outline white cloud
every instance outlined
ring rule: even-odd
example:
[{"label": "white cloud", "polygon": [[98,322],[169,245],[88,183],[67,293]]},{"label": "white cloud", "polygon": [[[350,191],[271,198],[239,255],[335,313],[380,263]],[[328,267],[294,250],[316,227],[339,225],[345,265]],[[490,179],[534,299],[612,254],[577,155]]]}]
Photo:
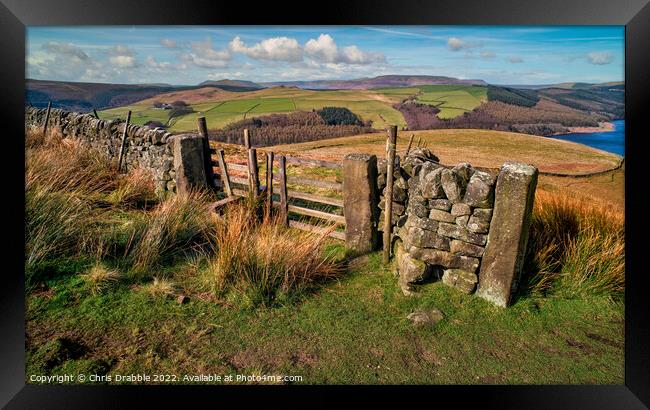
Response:
[{"label": "white cloud", "polygon": [[607,52],[592,52],[588,54],[587,55],[587,59],[589,63],[596,65],[605,65],[611,63],[613,60],[613,56],[611,53]]},{"label": "white cloud", "polygon": [[320,34],[317,39],[310,39],[305,45],[304,49],[306,54],[310,56],[314,60],[325,63],[338,64],[342,63],[345,64],[362,65],[376,63],[383,63],[386,61],[385,57],[382,53],[370,52],[365,52],[361,50],[355,45],[348,46],[341,49],[338,48],[333,38],[327,34]]},{"label": "white cloud", "polygon": [[269,38],[251,46],[247,46],[238,35],[229,43],[229,47],[233,52],[243,54],[251,58],[261,60],[270,60],[294,62],[303,60],[303,53],[302,48],[296,40],[288,37],[277,37]]},{"label": "white cloud", "polygon": [[114,67],[121,68],[133,68],[138,65],[135,57],[135,53],[127,46],[121,45],[117,45],[110,50],[109,51],[109,61]]},{"label": "white cloud", "polygon": [[447,45],[452,51],[456,51],[465,50],[471,51],[471,49],[476,48],[482,47],[482,44],[479,43],[469,42],[456,37],[450,37],[447,41]]},{"label": "white cloud", "polygon": [[64,55],[76,58],[80,60],[88,60],[88,55],[80,48],[70,43],[60,43],[51,41],[42,45],[42,49],[54,54]]},{"label": "white cloud", "polygon": [[522,58],[518,56],[512,56],[508,58],[508,60],[509,62],[514,64],[521,63],[524,61],[523,58]]},{"label": "white cloud", "polygon": [[212,40],[208,37],[205,41],[193,43],[191,44],[192,52],[180,55],[180,57],[183,61],[190,62],[197,66],[205,68],[222,68],[227,67],[232,57],[230,52],[228,49],[220,50],[215,50],[212,45]]},{"label": "white cloud", "polygon": [[326,34],[320,34],[318,39],[309,39],[305,45],[305,53],[316,59],[327,62],[334,62],[337,60],[338,52],[337,46],[332,37]]},{"label": "white cloud", "polygon": [[482,58],[486,58],[487,59],[496,57],[496,55],[494,52],[490,51],[483,51],[480,53],[480,57]]},{"label": "white cloud", "polygon": [[169,48],[176,48],[177,46],[176,42],[174,40],[168,39],[161,39],[160,42],[164,47]]}]

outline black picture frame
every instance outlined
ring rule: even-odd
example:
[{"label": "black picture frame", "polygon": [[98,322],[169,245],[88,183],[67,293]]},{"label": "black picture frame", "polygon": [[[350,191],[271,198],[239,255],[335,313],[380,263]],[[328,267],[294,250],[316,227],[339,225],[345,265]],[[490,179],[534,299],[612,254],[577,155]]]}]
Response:
[{"label": "black picture frame", "polygon": [[[344,392],[364,401],[374,397],[393,397],[400,401],[418,397],[433,405],[459,405],[474,404],[489,408],[645,408],[650,405],[650,331],[646,271],[644,264],[647,224],[643,203],[643,192],[648,189],[646,180],[643,118],[649,118],[650,48],[650,6],[646,0],[555,0],[535,1],[497,0],[488,2],[478,0],[434,1],[402,0],[398,2],[346,1],[339,0],[296,4],[198,1],[145,0],[137,2],[126,0],[0,0],[0,83],[2,87],[5,175],[3,179],[5,215],[11,224],[4,224],[1,247],[5,262],[0,287],[0,381],[0,404],[9,408],[75,408],[132,406],[134,400],[145,400],[151,403],[187,405],[197,398],[207,398],[210,405],[220,405],[224,399],[236,400],[239,405],[252,400],[268,405],[275,399],[282,400],[278,405],[322,405],[341,398]],[[402,386],[398,392],[394,386],[330,386],[327,390],[313,386],[254,387],[200,386],[50,386],[25,385],[24,263],[20,237],[22,223],[18,215],[24,214],[23,141],[16,137],[24,133],[25,27],[37,25],[173,25],[373,25],[395,24],[476,25],[625,25],[626,139],[626,262],[625,385],[598,386]]]}]

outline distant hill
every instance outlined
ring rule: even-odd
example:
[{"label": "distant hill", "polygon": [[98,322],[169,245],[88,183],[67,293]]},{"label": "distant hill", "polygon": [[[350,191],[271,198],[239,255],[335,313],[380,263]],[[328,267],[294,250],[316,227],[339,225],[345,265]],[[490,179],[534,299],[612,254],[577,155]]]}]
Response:
[{"label": "distant hill", "polygon": [[223,79],[224,80],[213,81],[211,80],[200,83],[197,87],[217,87],[229,91],[251,91],[258,90],[264,88],[264,87],[252,81]]},{"label": "distant hill", "polygon": [[282,86],[297,87],[307,89],[370,89],[392,87],[403,87],[425,85],[487,85],[485,81],[481,80],[466,80],[449,77],[439,76],[415,75],[387,75],[370,78],[364,78],[348,80],[325,80],[303,81],[273,82],[258,83],[266,87]]},{"label": "distant hill", "polygon": [[99,83],[67,82],[27,79],[25,101],[26,105],[32,105],[36,107],[47,107],[48,101],[52,101],[53,107],[74,111],[85,112],[91,111],[93,108],[99,110],[127,105],[162,94],[177,91],[200,89],[208,87],[229,91],[240,92],[259,90],[263,87],[251,82],[232,80],[210,81],[194,86],[177,86],[166,84],[119,84]]},{"label": "distant hill", "polygon": [[505,87],[523,89],[535,89],[535,90],[547,88],[581,89],[600,88],[624,88],[624,82],[617,82],[595,83],[573,82],[563,82],[565,83],[545,84],[522,84],[500,85],[498,86]]}]

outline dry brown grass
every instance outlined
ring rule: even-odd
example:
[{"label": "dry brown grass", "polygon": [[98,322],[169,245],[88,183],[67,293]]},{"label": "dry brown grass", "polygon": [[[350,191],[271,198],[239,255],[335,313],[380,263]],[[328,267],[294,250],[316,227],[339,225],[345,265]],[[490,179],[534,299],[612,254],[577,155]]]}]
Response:
[{"label": "dry brown grass", "polygon": [[173,282],[167,279],[162,279],[154,277],[153,281],[143,286],[142,290],[154,297],[167,297],[172,296],[176,293],[177,287]]},{"label": "dry brown grass", "polygon": [[565,296],[578,296],[590,294],[603,294],[617,297],[624,295],[625,268],[624,215],[620,211],[566,195],[537,190],[527,258],[528,287],[534,292],[547,293],[552,291]]},{"label": "dry brown grass", "polygon": [[324,256],[324,248],[329,230],[325,229],[322,233],[313,233],[293,230],[283,227],[275,217],[260,221],[254,217],[249,204],[236,204],[231,206],[221,218],[216,221],[213,237],[214,246],[208,267],[203,272],[203,281],[215,294],[220,295],[230,292],[245,298],[247,302],[254,304],[272,303],[274,299],[286,296],[291,292],[299,292],[309,288],[317,282],[334,278],[341,273],[341,266],[332,258]]},{"label": "dry brown grass", "polygon": [[93,294],[98,294],[110,288],[119,281],[122,276],[118,270],[110,269],[103,264],[97,263],[91,267],[87,273],[81,275],[82,280]]},{"label": "dry brown grass", "polygon": [[207,193],[197,191],[184,195],[178,194],[170,197],[159,205],[152,211],[147,214],[142,233],[132,252],[133,268],[141,271],[150,270],[173,257],[206,244],[209,239],[209,233],[212,228],[212,217],[206,209],[210,199]]}]

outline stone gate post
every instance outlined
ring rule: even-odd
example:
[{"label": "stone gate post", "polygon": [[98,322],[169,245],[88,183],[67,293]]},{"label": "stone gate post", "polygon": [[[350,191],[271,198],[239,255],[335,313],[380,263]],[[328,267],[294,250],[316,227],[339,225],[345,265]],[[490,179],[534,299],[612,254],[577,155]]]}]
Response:
[{"label": "stone gate post", "polygon": [[344,204],[344,214],[346,222],[346,246],[360,253],[367,253],[376,249],[378,242],[378,234],[377,229],[379,212],[378,207],[377,170],[377,157],[373,155],[356,153],[346,155],[343,162],[343,182]]}]

